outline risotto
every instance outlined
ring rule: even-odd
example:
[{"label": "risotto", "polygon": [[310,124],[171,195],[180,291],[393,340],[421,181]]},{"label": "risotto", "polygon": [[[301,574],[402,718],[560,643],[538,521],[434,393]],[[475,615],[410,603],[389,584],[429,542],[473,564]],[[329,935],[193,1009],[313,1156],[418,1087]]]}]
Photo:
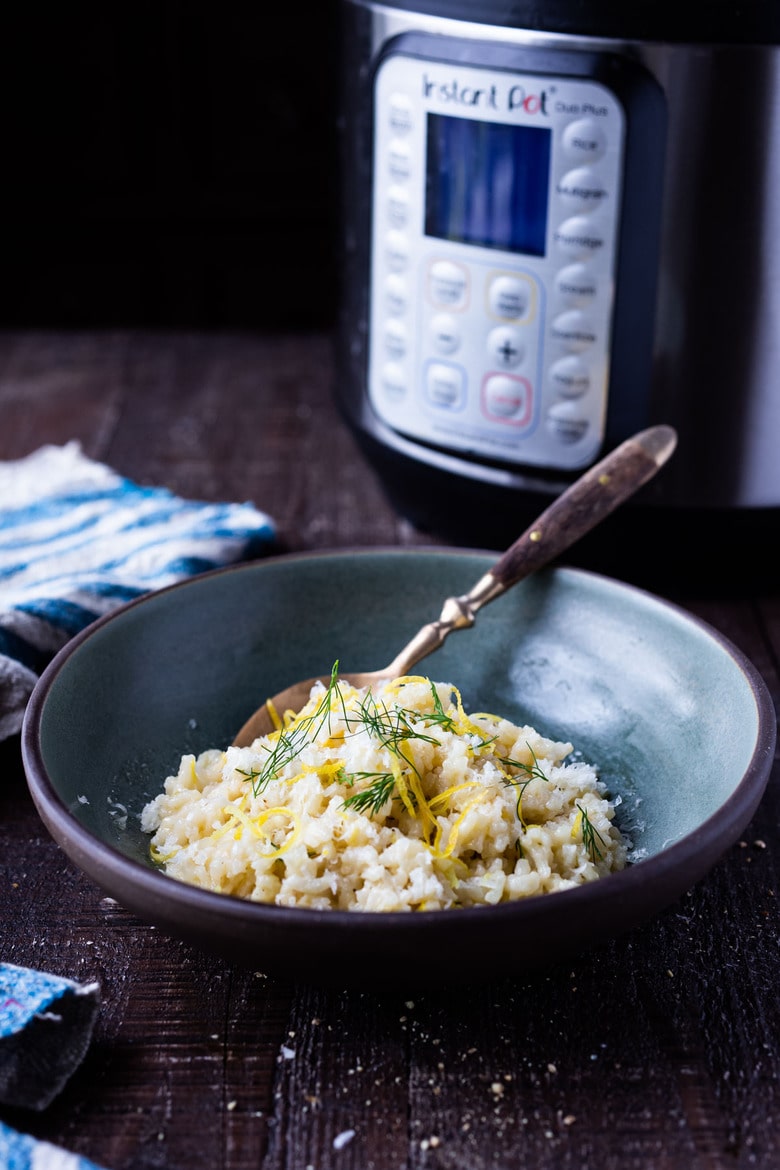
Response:
[{"label": "risotto", "polygon": [[417,676],[388,681],[372,691],[337,681],[335,669],[328,685],[317,684],[304,711],[277,718],[278,730],[248,746],[184,756],[178,771],[142,812],[142,826],[151,836],[151,857],[170,877],[225,894],[281,906],[358,911],[421,911],[499,903],[571,888],[625,867],[627,846],[613,820],[615,809],[591,764],[571,759],[572,745],[547,739],[531,728],[488,713],[466,714],[457,688]]}]

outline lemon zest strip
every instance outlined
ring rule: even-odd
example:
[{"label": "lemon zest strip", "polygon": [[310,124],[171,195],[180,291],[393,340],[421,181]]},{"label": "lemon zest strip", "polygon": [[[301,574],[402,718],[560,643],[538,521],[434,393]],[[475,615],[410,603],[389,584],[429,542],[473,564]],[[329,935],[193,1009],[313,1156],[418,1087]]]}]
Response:
[{"label": "lemon zest strip", "polygon": [[420,675],[404,675],[390,681],[386,689],[396,694],[404,685],[416,684],[420,683],[428,685],[430,680]]},{"label": "lemon zest strip", "polygon": [[437,825],[436,817],[431,811],[427,800],[425,796],[418,776],[416,772],[412,771],[409,774],[409,785],[417,802],[417,807],[424,818],[428,820],[432,827]]},{"label": "lemon zest strip", "polygon": [[402,773],[400,764],[398,760],[394,759],[391,764],[391,769],[401,801],[411,817],[416,817],[416,812],[413,804],[410,798],[407,785]]},{"label": "lemon zest strip", "polygon": [[[234,814],[235,810],[235,806],[226,806],[223,812],[229,811],[230,814],[228,819],[223,825],[216,829],[209,835],[212,840],[220,840],[230,831],[238,826],[238,819]],[[239,832],[236,839],[240,836]]]},{"label": "lemon zest strip", "polygon": [[[258,831],[272,816],[285,815],[289,817],[293,827],[283,845],[279,847],[274,847],[274,858],[290,849],[300,835],[301,831],[300,819],[294,811],[285,806],[277,806],[266,810],[254,819],[254,825]],[[263,836],[266,840],[270,840],[269,836],[258,832],[258,836]]]},{"label": "lemon zest strip", "polygon": [[452,686],[451,691],[455,698],[455,705],[457,717],[454,721],[457,733],[461,735],[472,734],[479,736],[481,739],[484,735],[485,729],[477,725],[473,721],[467,714],[464,708],[461,694],[457,687]]},{"label": "lemon zest strip", "polygon": [[301,830],[301,825],[298,817],[292,810],[285,806],[276,806],[266,810],[255,817],[251,817],[244,809],[236,805],[227,805],[223,811],[228,814],[229,819],[225,824],[211,834],[212,839],[218,840],[225,836],[231,829],[236,828],[236,840],[240,839],[244,827],[248,828],[256,838],[270,842],[270,838],[268,834],[262,831],[262,827],[272,816],[287,815],[292,822],[293,828],[282,846],[274,847],[272,856],[276,857],[287,851],[299,837]]},{"label": "lemon zest strip", "polygon": [[311,764],[302,764],[298,773],[295,777],[286,781],[286,783],[294,783],[299,779],[307,775],[315,774],[322,780],[332,780],[343,769],[344,765],[342,761],[338,760],[332,760],[322,764],[315,765]]},{"label": "lemon zest strip", "polygon": [[164,864],[176,855],[179,851],[178,848],[164,854],[161,853],[154,844],[151,844],[149,849],[150,857],[155,864]]},{"label": "lemon zest strip", "polygon": [[432,810],[442,804],[446,804],[452,796],[459,792],[473,787],[481,783],[477,779],[452,786],[443,791],[432,798],[428,802],[429,809]]},{"label": "lemon zest strip", "polygon": [[262,827],[270,818],[280,815],[285,815],[289,817],[292,823],[292,830],[288,835],[283,845],[273,848],[273,856],[277,857],[289,850],[301,834],[301,825],[299,817],[289,808],[285,806],[276,806],[264,811],[252,820],[252,830],[257,836],[270,842],[270,838],[268,834],[261,832]]},{"label": "lemon zest strip", "polygon": [[441,842],[444,826],[439,823],[435,840],[432,847],[433,856],[438,860],[450,858],[458,839],[464,821],[467,816],[485,797],[487,794],[483,789],[467,803],[465,807],[451,827],[446,848],[441,850]]}]

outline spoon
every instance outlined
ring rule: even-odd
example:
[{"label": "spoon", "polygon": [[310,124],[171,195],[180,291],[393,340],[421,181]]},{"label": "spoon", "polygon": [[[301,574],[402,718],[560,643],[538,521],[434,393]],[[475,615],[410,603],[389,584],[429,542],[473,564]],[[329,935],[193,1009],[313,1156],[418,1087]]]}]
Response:
[{"label": "spoon", "polygon": [[[625,441],[560,494],[465,595],[445,600],[440,617],[424,626],[387,666],[380,670],[343,674],[337,676],[358,688],[370,686],[380,681],[400,677],[441,645],[451,631],[472,626],[478,610],[574,544],[642,486],[664,465],[675,449],[677,437],[673,427],[658,425],[645,430]],[[234,746],[248,746],[258,737],[276,729],[269,710],[270,705],[281,716],[288,711],[298,712],[306,704],[317,677],[290,685],[262,705],[246,722],[233,741]]]}]

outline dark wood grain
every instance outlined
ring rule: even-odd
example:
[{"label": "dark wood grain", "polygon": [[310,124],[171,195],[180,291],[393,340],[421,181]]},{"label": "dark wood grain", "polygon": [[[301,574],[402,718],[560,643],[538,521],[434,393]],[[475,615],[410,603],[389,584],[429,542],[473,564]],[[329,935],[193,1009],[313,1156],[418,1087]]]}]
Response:
[{"label": "dark wood grain", "polygon": [[[90,1157],[111,1170],[343,1170],[728,1170],[780,1166],[780,776],[776,769],[762,804],[742,840],[696,888],[653,922],[576,960],[529,976],[491,968],[490,955],[464,955],[464,962],[488,967],[489,981],[477,987],[453,989],[443,969],[440,991],[416,993],[413,970],[393,994],[328,991],[269,978],[201,954],[136,920],[73,867],[43,829],[26,789],[16,738],[0,745],[0,958],[101,985],[101,1012],[89,1054],[58,1099],[41,1115],[0,1108],[5,1123]],[[79,439],[87,453],[137,480],[203,499],[250,499],[276,517],[284,549],[433,543],[393,512],[332,406],[330,342],[326,334],[29,333],[0,335],[0,459],[19,458],[42,444]],[[779,699],[780,596],[730,591],[728,596],[672,598],[720,630],[749,656]]]}]

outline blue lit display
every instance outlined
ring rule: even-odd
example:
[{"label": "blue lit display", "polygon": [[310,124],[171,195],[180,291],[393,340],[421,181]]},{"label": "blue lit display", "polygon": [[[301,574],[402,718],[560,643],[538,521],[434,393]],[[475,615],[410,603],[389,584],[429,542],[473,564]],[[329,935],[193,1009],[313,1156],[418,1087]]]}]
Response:
[{"label": "blue lit display", "polygon": [[551,131],[541,127],[493,123],[428,113],[427,119],[427,163],[425,229],[427,235],[447,240],[536,256],[545,255],[551,143]]}]

